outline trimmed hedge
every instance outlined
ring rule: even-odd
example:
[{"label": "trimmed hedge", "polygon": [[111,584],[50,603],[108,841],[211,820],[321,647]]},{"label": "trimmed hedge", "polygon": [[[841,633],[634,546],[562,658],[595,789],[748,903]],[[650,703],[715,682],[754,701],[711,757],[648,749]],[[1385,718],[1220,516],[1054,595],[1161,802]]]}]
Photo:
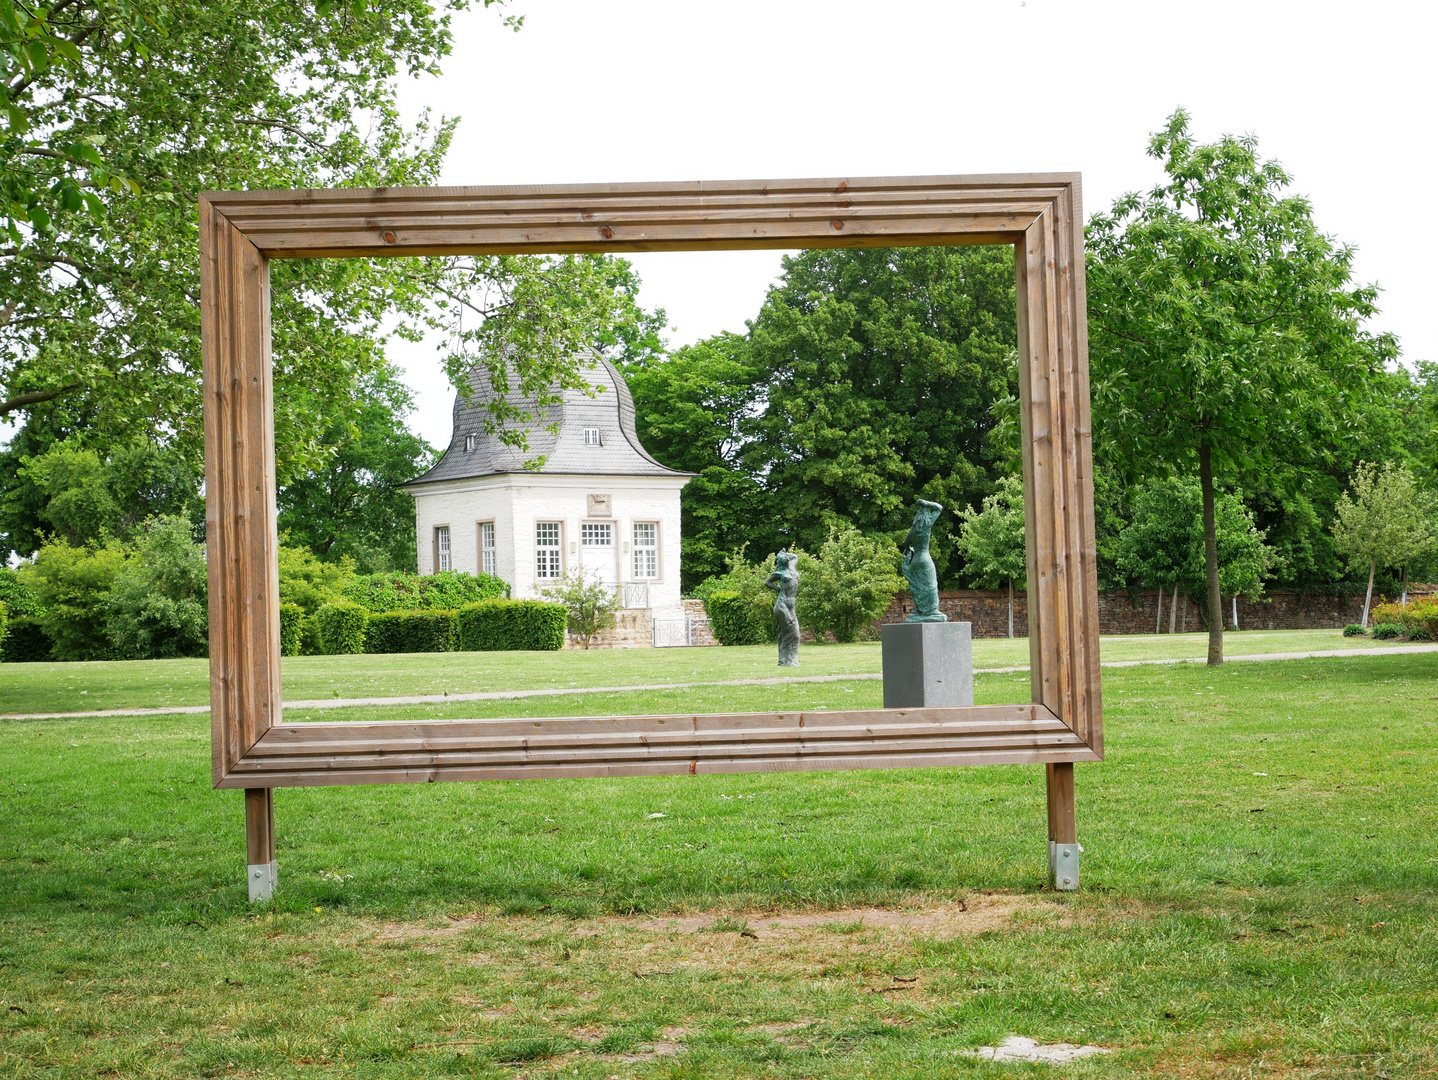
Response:
[{"label": "trimmed hedge", "polygon": [[450,610],[407,610],[381,613],[370,615],[366,626],[364,651],[368,653],[417,653],[453,651],[458,643],[457,612]]},{"label": "trimmed hedge", "polygon": [[521,650],[554,651],[562,649],[565,643],[568,613],[565,605],[529,600],[491,599],[463,605],[457,612],[459,648],[464,651],[504,651]]},{"label": "trimmed hedge", "polygon": [[472,574],[461,571],[444,571],[428,575],[403,572],[381,573],[354,577],[344,584],[342,591],[345,598],[360,604],[373,614],[422,609],[453,610],[466,603],[509,596],[509,586],[501,578],[486,574]]},{"label": "trimmed hedge", "polygon": [[282,603],[280,607],[280,634],[281,656],[301,656],[302,640],[302,631],[305,614],[303,608],[297,604]]},{"label": "trimmed hedge", "polygon": [[717,591],[705,598],[705,608],[710,620],[710,628],[721,645],[730,646],[764,644],[766,636],[755,615],[755,607],[752,601],[737,591]]},{"label": "trimmed hedge", "polygon": [[8,623],[8,631],[3,644],[3,661],[9,663],[44,662],[52,659],[53,643],[36,617],[28,615],[10,616]]},{"label": "trimmed hedge", "polygon": [[363,653],[368,614],[364,607],[351,601],[338,601],[322,606],[317,613],[320,640],[327,655]]}]

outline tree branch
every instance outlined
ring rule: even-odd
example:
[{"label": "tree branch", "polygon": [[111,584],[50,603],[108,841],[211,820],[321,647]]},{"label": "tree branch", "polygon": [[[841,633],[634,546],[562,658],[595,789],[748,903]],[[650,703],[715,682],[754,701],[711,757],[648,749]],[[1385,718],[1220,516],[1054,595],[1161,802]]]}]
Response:
[{"label": "tree branch", "polygon": [[21,394],[0,403],[0,417],[33,405],[53,400],[81,388],[85,384],[78,382],[54,389]]}]

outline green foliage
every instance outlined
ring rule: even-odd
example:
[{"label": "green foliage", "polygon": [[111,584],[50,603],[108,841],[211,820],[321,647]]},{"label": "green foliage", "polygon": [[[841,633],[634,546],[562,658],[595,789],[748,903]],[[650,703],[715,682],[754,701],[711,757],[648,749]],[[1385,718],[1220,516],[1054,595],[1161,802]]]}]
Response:
[{"label": "green foliage", "polygon": [[[773,611],[775,596],[764,584],[772,570],[772,558],[751,565],[746,558],[747,545],[741,544],[735,552],[725,557],[728,569],[724,574],[709,578],[694,589],[694,597],[703,601],[712,626],[718,621],[724,621],[733,644],[744,644],[777,641],[777,628]],[[727,610],[721,614],[713,602],[715,596],[722,593],[733,594],[738,598],[721,601]],[[721,643],[731,644],[721,637]]]},{"label": "green foliage", "polygon": [[[767,639],[763,625],[764,617],[750,598],[734,590],[710,591],[704,601],[712,632],[721,645],[728,646],[756,645],[764,643]],[[769,614],[769,622],[773,621],[773,616]]]},{"label": "green foliage", "polygon": [[1375,566],[1404,567],[1438,545],[1438,528],[1431,496],[1419,489],[1412,471],[1406,465],[1384,464],[1381,469],[1374,463],[1364,462],[1356,471],[1351,488],[1338,498],[1332,531],[1336,549],[1346,556],[1354,569],[1372,571]]},{"label": "green foliage", "polygon": [[340,600],[323,605],[316,615],[321,646],[326,654],[349,654],[364,652],[366,626],[368,613],[364,607],[349,600]]},{"label": "green foliage", "polygon": [[[327,563],[322,561],[306,548],[281,542],[277,556],[280,603],[297,605],[308,615],[314,615],[323,605],[345,598],[344,589],[353,577],[352,568],[347,562]],[[289,537],[282,536],[282,542]]]},{"label": "green foliage", "polygon": [[[1198,483],[1190,478],[1150,482],[1133,497],[1134,520],[1120,538],[1119,568],[1143,584],[1182,589],[1202,606],[1207,595],[1201,493]],[[1274,565],[1274,556],[1240,497],[1222,492],[1215,503],[1221,595],[1243,595],[1255,600],[1262,595],[1264,576]]]},{"label": "green foliage", "polygon": [[64,661],[106,659],[113,653],[108,631],[109,595],[117,578],[126,565],[128,555],[114,542],[101,546],[76,546],[57,540],[40,547],[33,562],[22,569],[22,574],[33,591],[40,610],[37,620],[53,644],[53,658]]},{"label": "green foliage", "polygon": [[1403,635],[1405,629],[1401,626],[1393,623],[1375,623],[1372,632],[1372,638],[1379,640],[1390,640],[1395,639]]},{"label": "green foliage", "polygon": [[107,630],[115,657],[124,659],[149,659],[208,655],[207,573],[204,546],[193,542],[190,521],[182,516],[156,518],[148,525],[135,552],[115,578],[108,600]]},{"label": "green foliage", "polygon": [[563,648],[566,640],[565,633],[569,615],[566,607],[560,604],[528,600],[490,599],[467,604],[458,610],[459,648],[464,651],[499,651],[522,650],[556,651]]},{"label": "green foliage", "polygon": [[400,485],[422,474],[434,452],[430,446],[405,428],[404,417],[413,409],[410,392],[393,369],[387,368],[368,374],[356,387],[356,402],[351,414],[330,425],[320,438],[331,454],[323,463],[292,481],[279,491],[279,526],[292,542],[301,542],[326,562],[336,563],[348,558],[361,573],[414,570],[416,559],[414,536],[414,500]]},{"label": "green foliage", "polygon": [[455,610],[423,609],[370,614],[366,625],[364,651],[370,653],[416,653],[453,651],[458,645],[458,624]]},{"label": "green foliage", "polygon": [[0,659],[7,663],[27,663],[48,661],[53,658],[53,643],[39,619],[31,614],[9,617],[8,635],[3,644],[3,653]]},{"label": "green foliage", "polygon": [[0,566],[0,602],[5,602],[11,617],[26,616],[38,614],[40,606],[31,587],[15,569],[7,566]]},{"label": "green foliage", "polygon": [[1343,629],[1343,637],[1350,637],[1365,636],[1366,632],[1364,628],[1361,624],[1347,624]]},{"label": "green foliage", "polygon": [[186,515],[199,506],[198,478],[181,456],[150,441],[118,442],[103,455],[83,445],[77,436],[53,444],[40,455],[10,454],[0,465],[0,476],[4,476],[4,494],[0,498],[0,548],[26,557],[54,535],[73,545],[116,539],[129,542],[152,516]]},{"label": "green foliage", "polygon": [[304,609],[297,604],[282,602],[280,608],[280,638],[281,656],[290,657],[302,655],[303,643],[303,627],[306,617]]},{"label": "green foliage", "polygon": [[445,571],[430,575],[403,572],[393,572],[351,577],[343,585],[343,596],[373,612],[386,612],[425,609],[456,609],[466,603],[509,596],[509,585],[500,578],[486,574],[471,574],[461,571]]},{"label": "green foliage", "polygon": [[1411,640],[1432,640],[1438,637],[1438,595],[1415,600],[1408,604],[1386,603],[1375,606],[1372,612],[1374,624],[1373,636],[1378,637],[1379,624],[1398,628],[1399,632]]},{"label": "green foliage", "polygon": [[966,569],[977,587],[992,589],[1015,582],[1025,583],[1027,575],[1023,483],[1022,476],[1012,475],[1000,480],[995,494],[984,497],[982,511],[964,508],[959,515],[961,526],[957,547],[964,557]]},{"label": "green foliage", "polygon": [[8,637],[9,622],[8,615],[8,606],[2,601],[0,601],[0,662],[3,662],[5,647],[5,642]]},{"label": "green foliage", "polygon": [[590,647],[594,638],[604,630],[612,628],[616,622],[616,614],[620,606],[620,599],[615,588],[596,577],[589,577],[582,570],[576,573],[567,573],[553,585],[542,589],[542,595],[551,602],[563,605],[567,610],[567,629],[579,638],[585,649]]},{"label": "green foliage", "polygon": [[905,585],[898,571],[900,554],[893,542],[887,538],[866,536],[853,527],[834,527],[814,557],[801,554],[797,565],[800,575],[797,610],[800,625],[813,632],[818,642],[830,634],[841,643],[853,642],[888,609],[894,597]]}]

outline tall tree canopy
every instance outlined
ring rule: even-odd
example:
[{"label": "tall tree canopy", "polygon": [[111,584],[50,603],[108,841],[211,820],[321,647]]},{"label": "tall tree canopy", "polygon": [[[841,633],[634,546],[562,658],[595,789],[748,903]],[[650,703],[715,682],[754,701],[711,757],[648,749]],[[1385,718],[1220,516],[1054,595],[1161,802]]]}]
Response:
[{"label": "tall tree canopy", "polygon": [[[1128,194],[1090,221],[1088,280],[1096,446],[1104,448],[1107,464],[1131,477],[1197,474],[1202,492],[1208,608],[1215,613],[1220,605],[1220,575],[1215,518],[1216,484],[1282,477],[1292,466],[1353,458],[1370,436],[1360,421],[1384,412],[1374,404],[1386,389],[1385,364],[1398,354],[1392,337],[1366,331],[1363,321],[1375,313],[1376,288],[1351,282],[1352,251],[1318,232],[1308,200],[1285,192],[1290,178],[1275,162],[1260,159],[1254,139],[1227,137],[1205,146],[1190,136],[1188,115],[1180,109],[1150,143],[1149,154],[1163,163],[1167,179],[1145,195]],[[1209,663],[1222,663],[1222,619],[1210,617]]]}]

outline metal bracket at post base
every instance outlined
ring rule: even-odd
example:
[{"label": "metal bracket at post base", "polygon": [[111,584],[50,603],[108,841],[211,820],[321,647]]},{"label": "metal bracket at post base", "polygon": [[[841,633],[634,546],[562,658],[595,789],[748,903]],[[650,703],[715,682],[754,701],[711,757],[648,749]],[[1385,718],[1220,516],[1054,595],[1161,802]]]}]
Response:
[{"label": "metal bracket at post base", "polygon": [[251,903],[266,901],[272,899],[277,882],[277,860],[266,863],[248,865],[247,870],[248,896]]},{"label": "metal bracket at post base", "polygon": [[1050,840],[1049,845],[1049,882],[1056,891],[1077,891],[1079,887],[1079,866],[1081,847],[1077,844],[1061,844]]}]

